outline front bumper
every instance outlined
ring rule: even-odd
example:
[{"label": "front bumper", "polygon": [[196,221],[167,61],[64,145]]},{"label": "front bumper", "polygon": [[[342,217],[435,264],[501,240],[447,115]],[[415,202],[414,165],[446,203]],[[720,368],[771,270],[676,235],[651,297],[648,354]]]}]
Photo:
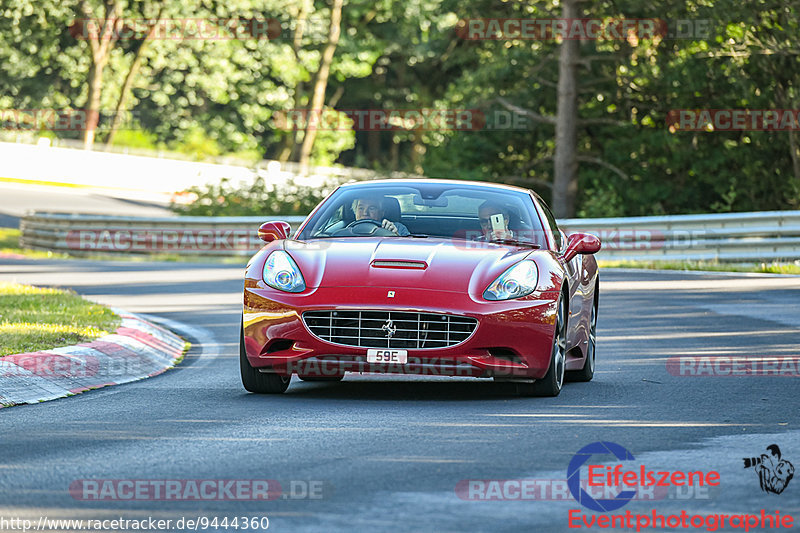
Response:
[{"label": "front bumper", "polygon": [[[311,289],[301,294],[284,293],[247,279],[244,294],[244,338],[247,358],[252,367],[268,372],[296,373],[302,376],[333,376],[351,372],[367,372],[432,375],[537,379],[546,373],[550,363],[558,292],[540,292],[521,299],[498,302],[475,301],[467,294],[419,289],[401,289],[389,298],[390,287],[344,287]],[[460,315],[477,318],[478,324],[471,336],[456,346],[432,349],[408,349],[408,364],[367,364],[367,349],[331,343],[314,336],[302,321],[302,313],[313,310],[355,310],[359,309],[382,310]]]}]

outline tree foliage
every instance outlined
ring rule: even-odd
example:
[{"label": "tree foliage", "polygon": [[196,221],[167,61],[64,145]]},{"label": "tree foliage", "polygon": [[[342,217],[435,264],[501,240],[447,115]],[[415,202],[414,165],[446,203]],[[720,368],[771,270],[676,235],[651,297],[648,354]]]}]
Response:
[{"label": "tree foliage", "polygon": [[[310,155],[310,164],[341,164],[454,178],[491,180],[531,187],[550,199],[556,178],[559,68],[559,40],[467,40],[458,33],[459,21],[472,18],[558,18],[565,2],[554,0],[518,2],[435,0],[350,0],[343,3],[338,41],[327,69],[323,60],[330,45],[333,0],[189,0],[162,4],[153,0],[20,0],[0,6],[0,109],[87,108],[92,70],[92,44],[71,31],[84,3],[100,14],[107,5],[119,4],[123,18],[150,17],[162,7],[161,18],[276,18],[282,34],[276,39],[155,39],[147,42],[119,40],[111,49],[101,76],[100,109],[134,111],[139,132],[119,131],[113,142],[174,147],[199,157],[234,154],[299,161],[306,132],[282,129],[274,118],[290,110],[319,106],[331,110],[407,109],[478,109],[496,126],[496,118],[512,112],[526,119],[520,127],[469,130],[397,129],[382,131],[316,130]],[[707,33],[637,39],[581,40],[575,47],[577,121],[571,199],[558,215],[607,216],[800,208],[800,131],[677,131],[667,126],[668,112],[678,109],[800,109],[800,16],[797,4],[780,0],[699,0],[646,3],[630,0],[576,2],[584,18],[657,18]],[[324,90],[313,99],[322,72],[327,79]],[[108,129],[98,129],[98,142],[108,140]],[[79,132],[62,131],[55,135],[79,137]]]}]

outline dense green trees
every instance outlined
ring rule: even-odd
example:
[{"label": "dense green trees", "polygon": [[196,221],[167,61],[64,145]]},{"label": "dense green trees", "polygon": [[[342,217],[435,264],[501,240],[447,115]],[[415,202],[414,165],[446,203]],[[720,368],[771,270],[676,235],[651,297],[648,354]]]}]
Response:
[{"label": "dense green trees", "polygon": [[[164,3],[153,0],[16,0],[0,6],[0,109],[64,108],[135,111],[135,132],[125,125],[115,134],[113,120],[106,116],[96,132],[56,131],[89,142],[171,147],[200,156],[232,154],[325,164],[333,163],[456,178],[487,179],[533,187],[552,202],[559,215],[603,216],[800,208],[800,131],[678,131],[666,123],[670,110],[703,108],[800,109],[800,15],[795,2],[772,0],[700,0],[645,3],[629,0],[501,2],[494,0],[376,0],[192,0]],[[562,17],[664,19],[670,34],[594,40],[528,39],[465,39],[464,21],[475,19],[549,19]],[[339,124],[350,124],[343,111],[377,109],[480,109],[487,125],[474,131],[418,128],[369,131],[282,128],[276,119],[291,110],[313,108],[341,114]],[[138,38],[107,39],[82,33],[84,19],[113,19],[109,26],[125,28],[132,20],[185,19],[204,20],[273,21],[269,38],[163,39],[142,24]]]}]

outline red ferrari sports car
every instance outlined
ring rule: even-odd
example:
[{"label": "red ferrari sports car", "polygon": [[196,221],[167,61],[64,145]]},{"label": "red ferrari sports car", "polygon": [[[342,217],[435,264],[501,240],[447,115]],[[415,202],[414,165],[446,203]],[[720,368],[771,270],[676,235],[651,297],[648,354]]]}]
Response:
[{"label": "red ferrari sports car", "polygon": [[550,210],[538,195],[526,189],[489,183],[426,179],[369,181],[340,186],[315,208],[292,237],[287,222],[266,222],[258,232],[267,245],[253,256],[246,267],[240,349],[241,379],[246,390],[258,393],[283,393],[296,373],[302,380],[335,381],[352,372],[483,377],[515,382],[520,395],[557,396],[565,380],[590,381],[595,370],[595,337],[598,301],[598,267],[592,255],[600,249],[600,240],[591,234],[574,233],[567,237],[559,228]]}]

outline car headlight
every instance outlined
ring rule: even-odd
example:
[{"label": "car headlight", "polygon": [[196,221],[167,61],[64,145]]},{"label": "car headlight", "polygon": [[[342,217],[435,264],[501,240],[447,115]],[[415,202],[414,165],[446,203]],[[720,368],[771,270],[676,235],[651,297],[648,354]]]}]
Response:
[{"label": "car headlight", "polygon": [[517,298],[525,296],[533,292],[536,288],[538,280],[538,269],[534,261],[528,260],[523,260],[508,269],[502,274],[484,291],[483,296],[486,300],[504,300]]},{"label": "car headlight", "polygon": [[266,284],[273,288],[287,292],[302,292],[306,287],[303,277],[298,267],[289,254],[283,251],[275,251],[270,254],[265,263],[263,271],[263,279]]}]

